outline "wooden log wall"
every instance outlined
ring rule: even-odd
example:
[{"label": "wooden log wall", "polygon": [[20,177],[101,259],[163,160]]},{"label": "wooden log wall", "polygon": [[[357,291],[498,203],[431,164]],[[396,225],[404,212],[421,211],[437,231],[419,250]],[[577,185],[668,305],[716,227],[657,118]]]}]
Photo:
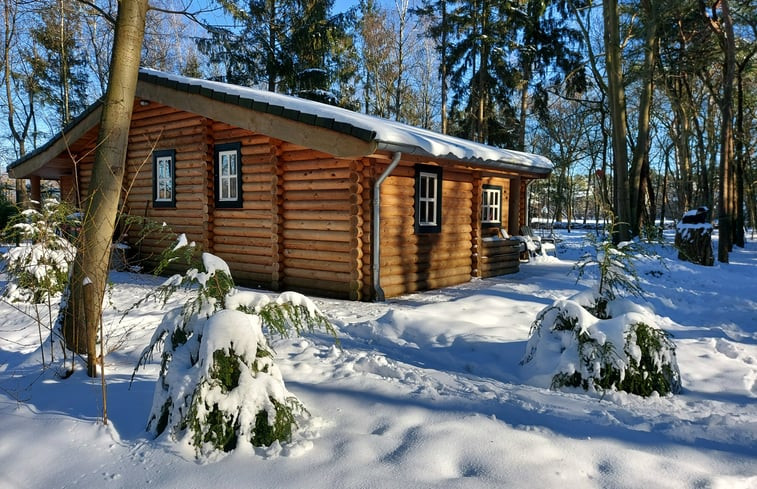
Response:
[{"label": "wooden log wall", "polygon": [[[243,208],[213,208],[209,240],[212,247],[212,252],[230,264],[235,281],[241,284],[261,284],[266,286],[279,285],[274,279],[274,273],[278,274],[277,214],[276,209],[278,181],[277,167],[278,155],[278,143],[265,136],[215,121],[211,127],[214,144],[241,143],[242,198]],[[213,182],[212,167],[208,180],[212,190]]]},{"label": "wooden log wall", "polygon": [[[463,172],[447,167],[443,167],[442,186],[442,228],[441,233],[416,234],[414,227],[414,195],[415,171],[413,162],[403,161],[384,182],[381,191],[381,251],[380,255],[381,283],[386,297],[462,283],[470,280],[472,267],[471,260],[472,251],[471,232],[473,177],[471,172]],[[375,173],[379,173],[384,170],[379,166]]]},{"label": "wooden log wall", "polygon": [[364,219],[362,215],[363,197],[363,162],[330,157],[326,154],[284,143],[279,161],[282,171],[283,201],[280,212],[283,241],[283,277],[282,282],[285,287],[327,295],[360,299],[364,290],[362,261],[364,248],[362,243]]},{"label": "wooden log wall", "polygon": [[519,272],[520,263],[519,256],[520,242],[515,240],[507,239],[509,240],[486,238],[481,242],[481,256],[479,268],[479,276],[483,278]]},{"label": "wooden log wall", "polygon": [[[171,243],[177,233],[185,233],[189,241],[194,241],[204,249],[207,245],[203,216],[207,215],[207,199],[204,192],[207,177],[204,166],[199,164],[207,157],[208,148],[206,119],[152,102],[145,106],[135,103],[129,139],[124,180],[125,212],[131,215],[146,218],[157,224],[165,224],[161,231],[151,232],[141,241],[138,251],[142,259],[146,259],[149,265],[155,265],[157,256]],[[153,150],[175,150],[176,208],[153,208],[153,174]],[[142,226],[134,225],[128,230],[130,239],[134,242],[142,232]]]},{"label": "wooden log wall", "polygon": [[[377,155],[360,159],[337,158],[152,102],[146,106],[135,105],[128,150],[124,192],[128,212],[163,223],[229,263],[237,283],[359,300],[372,298],[372,202],[373,182],[387,168],[391,155]],[[506,245],[491,245],[481,227],[481,188],[485,184],[502,186],[502,227],[508,226],[510,180],[506,177],[443,165],[442,183],[442,232],[416,235],[414,225],[415,164],[436,164],[413,156],[404,159],[382,186],[381,227],[381,284],[387,297],[462,283],[474,276],[491,276],[518,270],[517,254]],[[241,142],[243,207],[238,209],[215,209],[214,204],[214,144]],[[176,208],[152,208],[152,150],[176,150]],[[142,256],[158,255],[170,242],[163,235],[147,236],[141,246]],[[94,154],[90,153],[78,164],[80,188],[88,186]],[[132,229],[133,240],[139,229]],[[525,180],[519,185],[524,192]]]}]

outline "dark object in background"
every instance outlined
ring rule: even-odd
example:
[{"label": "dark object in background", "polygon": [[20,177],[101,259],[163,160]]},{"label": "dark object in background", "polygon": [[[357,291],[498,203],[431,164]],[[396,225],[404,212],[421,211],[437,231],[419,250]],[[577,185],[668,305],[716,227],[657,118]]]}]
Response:
[{"label": "dark object in background", "polygon": [[706,207],[700,207],[694,210],[690,210],[683,214],[682,219],[682,224],[703,224],[707,222],[707,214],[710,210]]},{"label": "dark object in background", "polygon": [[713,230],[712,225],[707,222],[707,214],[710,210],[706,207],[700,207],[697,209],[687,211],[682,217],[681,221],[676,228],[675,245],[679,252],[678,259],[707,266],[714,266],[714,256],[711,243],[711,237]]}]

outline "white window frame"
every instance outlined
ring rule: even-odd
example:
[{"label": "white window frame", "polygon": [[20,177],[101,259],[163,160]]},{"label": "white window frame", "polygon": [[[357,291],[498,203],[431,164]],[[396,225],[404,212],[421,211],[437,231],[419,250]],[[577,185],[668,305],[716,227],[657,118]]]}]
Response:
[{"label": "white window frame", "polygon": [[482,208],[481,220],[482,224],[489,225],[500,225],[502,221],[502,188],[498,186],[494,186],[484,185],[482,191],[482,201],[481,210]]},{"label": "white window frame", "polygon": [[158,208],[173,208],[176,204],[176,186],[175,149],[169,149],[167,150],[157,150],[153,151],[153,170],[152,177],[153,207]]},{"label": "white window frame", "polygon": [[419,207],[418,226],[437,226],[438,217],[437,215],[438,197],[437,193],[438,175],[434,173],[425,172],[421,171],[419,175],[419,195],[418,199]]},{"label": "white window frame", "polygon": [[419,164],[415,166],[414,224],[415,232],[421,234],[441,233],[442,224],[442,189],[443,177],[442,168],[437,166]]},{"label": "white window frame", "polygon": [[[218,153],[218,173],[219,187],[218,200],[221,202],[236,202],[239,200],[238,189],[239,167],[238,154],[238,150],[225,150]],[[229,164],[229,170],[225,175],[224,170],[224,158],[228,158]],[[234,172],[231,172],[232,160]]]},{"label": "white window frame", "polygon": [[[174,181],[172,172],[173,168],[173,156],[158,156],[156,159],[156,195],[155,202],[173,202],[174,195],[173,182]],[[164,190],[166,195],[162,195]]]}]

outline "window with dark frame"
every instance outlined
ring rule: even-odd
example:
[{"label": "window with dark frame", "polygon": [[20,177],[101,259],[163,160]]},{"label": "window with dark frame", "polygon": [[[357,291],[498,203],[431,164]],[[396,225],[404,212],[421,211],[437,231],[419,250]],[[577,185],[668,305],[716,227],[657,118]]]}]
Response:
[{"label": "window with dark frame", "polygon": [[483,185],[482,196],[482,215],[481,222],[484,227],[497,227],[501,225],[502,215],[502,186],[487,185]]},{"label": "window with dark frame", "polygon": [[424,165],[416,165],[415,170],[415,231],[418,233],[437,233],[441,231],[442,217],[441,195],[442,193],[442,169],[439,167]]},{"label": "window with dark frame", "polygon": [[175,150],[161,150],[153,152],[153,207],[158,208],[172,208],[176,206],[175,185]]},{"label": "window with dark frame", "polygon": [[215,199],[217,208],[242,208],[242,185],[241,162],[241,143],[227,143],[216,145],[214,150],[215,156]]}]

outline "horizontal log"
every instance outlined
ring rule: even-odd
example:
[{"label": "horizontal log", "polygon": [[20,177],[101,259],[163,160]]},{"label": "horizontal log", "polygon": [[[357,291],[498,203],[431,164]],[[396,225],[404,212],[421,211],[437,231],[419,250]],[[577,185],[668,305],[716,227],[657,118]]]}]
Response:
[{"label": "horizontal log", "polygon": [[328,180],[298,181],[283,181],[283,187],[287,192],[291,191],[306,190],[328,190],[343,189],[348,192],[352,193],[356,193],[358,186],[349,178],[337,178]]},{"label": "horizontal log", "polygon": [[180,111],[162,111],[158,110],[159,115],[151,116],[143,113],[141,117],[133,117],[131,123],[131,129],[149,127],[153,126],[158,128],[162,125],[167,125],[186,120],[191,120],[198,124],[205,125],[202,117],[188,112]]},{"label": "horizontal log", "polygon": [[236,245],[228,245],[216,242],[212,245],[214,254],[228,256],[228,261],[230,265],[235,267],[242,264],[254,265],[261,270],[270,270],[274,261],[270,254],[270,249],[268,249],[269,254],[255,254],[245,253],[246,250]]},{"label": "horizontal log", "polygon": [[279,164],[284,172],[293,172],[315,170],[348,169],[351,167],[351,161],[349,160],[334,158],[324,158],[320,159],[295,161],[284,161],[280,160]]},{"label": "horizontal log", "polygon": [[235,283],[239,286],[257,289],[273,290],[272,279],[272,274],[241,271],[231,272]]},{"label": "horizontal log", "polygon": [[285,143],[281,147],[282,151],[279,157],[280,161],[288,162],[291,161],[311,161],[323,159],[327,160],[332,159],[332,155],[329,155],[316,150],[292,146]]},{"label": "horizontal log", "polygon": [[258,237],[254,238],[247,236],[222,235],[217,233],[217,229],[214,228],[214,233],[213,240],[215,244],[235,245],[240,251],[240,253],[253,254],[272,256],[272,252],[274,241],[270,236],[266,237]]},{"label": "horizontal log", "polygon": [[282,234],[285,241],[292,240],[306,240],[316,242],[320,242],[349,243],[352,236],[349,231],[328,231],[305,229],[290,229],[284,228]]},{"label": "horizontal log", "polygon": [[175,149],[178,156],[187,152],[207,151],[208,146],[204,139],[200,137],[203,133],[202,128],[197,129],[192,127],[180,131],[164,132],[160,134],[157,138],[147,137],[132,138],[129,143],[128,150],[129,154],[136,155],[140,153],[148,155],[154,151],[168,149]]},{"label": "horizontal log", "polygon": [[284,248],[283,252],[284,258],[303,260],[308,260],[326,262],[349,263],[363,253],[361,251],[353,249],[346,252],[314,249],[309,250],[292,248]]},{"label": "horizontal log", "polygon": [[214,234],[218,236],[234,236],[252,238],[266,238],[271,235],[270,226],[257,228],[253,227],[238,227],[219,225],[217,221],[214,221]]},{"label": "horizontal log", "polygon": [[254,161],[259,159],[261,160],[272,161],[276,158],[275,154],[275,150],[268,142],[258,143],[249,143],[241,140],[242,145],[240,151],[242,155],[243,161]]},{"label": "horizontal log", "polygon": [[[406,236],[415,234],[414,222],[414,218],[410,216],[382,216],[380,221],[382,228],[382,234]],[[442,231],[439,233],[428,233],[429,236],[438,235],[471,233],[472,228],[470,225],[470,216],[453,216],[447,217],[443,215],[442,220]]]},{"label": "horizontal log", "polygon": [[472,257],[468,256],[445,260],[434,260],[436,259],[425,260],[422,256],[417,258],[415,257],[411,260],[405,261],[398,257],[382,257],[381,264],[381,271],[382,275],[403,275],[415,273],[438,273],[443,274],[445,270],[452,270],[458,268],[466,268],[470,270],[472,266]]},{"label": "horizontal log", "polygon": [[345,179],[350,179],[353,172],[348,168],[333,168],[329,169],[302,170],[296,171],[284,170],[283,177],[284,182],[322,180]]},{"label": "horizontal log", "polygon": [[385,274],[383,270],[381,272],[381,278],[382,288],[384,284],[388,286],[403,284],[418,284],[424,288],[429,288],[424,285],[432,283],[443,283],[447,284],[454,283],[462,283],[471,279],[471,267],[459,267],[454,268],[424,272],[420,272],[400,274]]},{"label": "horizontal log", "polygon": [[417,234],[413,233],[405,235],[401,235],[396,233],[390,235],[388,232],[382,232],[381,237],[381,247],[390,246],[395,246],[399,247],[423,244],[427,244],[430,246],[437,246],[441,247],[450,245],[468,249],[471,247],[470,236],[467,232],[440,234]]},{"label": "horizontal log", "polygon": [[139,120],[154,117],[161,117],[172,113],[179,112],[178,110],[172,107],[148,101],[148,105],[143,106],[135,102],[133,112],[133,120]]},{"label": "horizontal log", "polygon": [[271,224],[271,214],[270,209],[267,213],[265,210],[249,211],[249,217],[242,218],[236,217],[228,217],[219,212],[214,215],[214,222],[217,227],[223,227],[253,229],[261,229],[270,230]]},{"label": "horizontal log", "polygon": [[285,274],[289,274],[291,270],[303,270],[342,273],[350,273],[352,269],[350,263],[331,261],[322,261],[313,259],[309,260],[307,259],[285,258],[283,262],[285,269]]},{"label": "horizontal log", "polygon": [[283,209],[288,210],[292,210],[327,211],[327,210],[348,213],[352,211],[354,205],[348,199],[343,199],[341,200],[325,200],[303,201],[299,201],[285,200],[282,205]]},{"label": "horizontal log", "polygon": [[510,262],[518,262],[520,254],[517,250],[511,253],[494,256],[481,256],[481,263],[492,264]]},{"label": "horizontal log", "polygon": [[322,221],[318,220],[306,220],[292,219],[290,220],[285,220],[283,224],[284,229],[289,230],[304,230],[319,231],[327,233],[334,231],[349,232],[353,226],[353,223],[349,220],[344,221],[340,220],[326,220]]},{"label": "horizontal log", "polygon": [[221,258],[229,264],[232,274],[232,278],[236,278],[236,273],[245,272],[258,274],[261,276],[267,276],[269,281],[271,275],[273,272],[273,268],[272,263],[264,264],[258,264],[241,262],[234,260],[234,253],[222,252],[214,250],[216,255]]},{"label": "horizontal log", "polygon": [[488,278],[501,276],[513,274],[519,272],[519,268],[511,268],[499,270],[489,271],[480,271],[477,276],[481,278]]},{"label": "horizontal log", "polygon": [[308,253],[318,251],[339,253],[340,254],[350,254],[352,247],[349,241],[345,242],[331,241],[288,239],[284,240],[285,245],[285,249],[294,256],[302,258],[305,257],[304,253]]},{"label": "horizontal log", "polygon": [[299,190],[287,189],[284,195],[285,202],[313,202],[321,200],[351,200],[351,195],[348,188],[341,188],[337,189]]},{"label": "horizontal log", "polygon": [[130,128],[130,138],[143,138],[145,137],[160,138],[162,134],[171,131],[177,131],[181,130],[196,131],[200,130],[203,126],[200,119],[193,117],[182,117],[172,121],[168,124],[160,125],[155,125],[154,123],[146,121],[141,121]]},{"label": "horizontal log", "polygon": [[285,220],[289,221],[290,220],[294,221],[298,220],[305,221],[350,221],[351,217],[350,213],[338,210],[309,210],[297,209],[293,210],[285,209],[281,214]]},{"label": "horizontal log", "polygon": [[349,298],[349,294],[351,285],[349,282],[337,281],[317,280],[305,278],[285,276],[283,280],[284,289],[291,290],[297,290],[314,296],[344,298]]},{"label": "horizontal log", "polygon": [[428,247],[381,247],[382,264],[385,260],[394,262],[398,259],[401,259],[403,263],[426,263],[430,261],[450,260],[461,259],[471,259],[472,253],[469,247],[456,247],[432,249]]},{"label": "horizontal log", "polygon": [[345,272],[314,270],[309,270],[293,268],[287,268],[284,270],[285,282],[286,282],[291,278],[295,278],[336,282],[343,282],[347,284],[351,281],[351,273]]}]

